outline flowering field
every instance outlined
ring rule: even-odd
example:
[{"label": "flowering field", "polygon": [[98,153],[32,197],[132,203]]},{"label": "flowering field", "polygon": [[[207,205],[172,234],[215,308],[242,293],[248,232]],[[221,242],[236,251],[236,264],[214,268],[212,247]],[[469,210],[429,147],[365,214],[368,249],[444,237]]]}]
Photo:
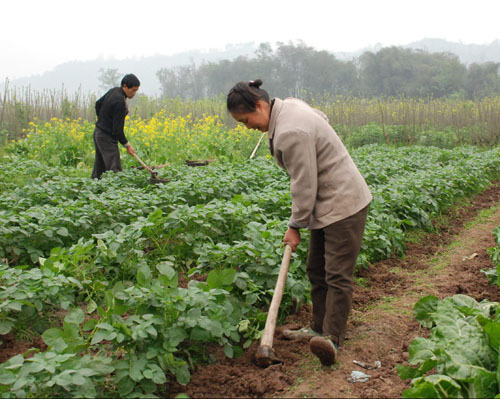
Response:
[{"label": "flowering field", "polygon": [[[134,169],[135,161],[124,153],[125,169],[121,174],[108,173],[100,180],[88,179],[93,158],[92,125],[86,122],[53,120],[42,125],[33,124],[25,139],[13,142],[4,148],[0,166],[0,334],[34,338],[41,336],[47,348],[18,354],[0,365],[0,393],[2,397],[113,397],[164,396],[170,380],[186,385],[195,366],[212,360],[208,347],[218,344],[228,357],[238,357],[260,336],[281,260],[282,240],[291,207],[288,176],[271,161],[263,144],[257,159],[247,160],[260,135],[242,128],[226,129],[215,116],[198,119],[169,117],[161,113],[149,120],[129,119],[126,134],[139,153],[150,164],[169,162],[170,166],[160,170],[160,176],[170,179],[169,184],[149,185],[146,171]],[[353,150],[351,154],[375,196],[370,208],[358,267],[370,267],[374,262],[405,251],[405,235],[414,228],[433,230],[432,220],[461,198],[478,193],[500,177],[500,149],[482,150],[472,147],[445,149],[418,146],[397,148],[373,144]],[[292,260],[280,317],[308,299],[308,283],[305,271],[306,245],[301,245]],[[207,166],[195,168],[184,165],[185,159],[217,159]]]},{"label": "flowering field", "polygon": [[[172,163],[181,163],[189,159],[210,159],[229,160],[244,159],[249,156],[258,139],[260,133],[246,129],[241,124],[230,130],[223,125],[218,116],[206,115],[198,119],[193,119],[190,115],[173,117],[162,111],[147,120],[139,118],[130,120],[127,116],[125,131],[126,136],[142,159],[147,163],[155,164]],[[26,137],[10,143],[8,151],[22,155],[26,159],[35,159],[51,166],[70,166],[89,169],[93,164],[94,154],[93,134],[94,124],[80,119],[74,120],[53,118],[50,122],[30,123],[30,129],[25,132]],[[127,165],[133,165],[136,161],[125,155],[121,160]],[[127,153],[122,147],[122,154]]]}]

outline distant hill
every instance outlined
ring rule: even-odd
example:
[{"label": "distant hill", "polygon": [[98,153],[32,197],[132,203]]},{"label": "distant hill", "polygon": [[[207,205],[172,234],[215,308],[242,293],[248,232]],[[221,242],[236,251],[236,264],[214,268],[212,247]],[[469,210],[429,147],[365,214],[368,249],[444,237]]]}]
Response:
[{"label": "distant hill", "polygon": [[414,49],[419,49],[431,52],[449,52],[457,55],[462,63],[469,65],[473,63],[500,62],[500,40],[496,40],[487,45],[471,44],[467,44],[451,42],[441,39],[435,39],[429,38],[414,42],[403,47]]},{"label": "distant hill", "polygon": [[[100,69],[117,68],[121,74],[130,73],[135,73],[141,81],[141,92],[148,95],[156,95],[160,93],[160,84],[155,74],[159,69],[191,64],[199,65],[205,62],[215,62],[225,59],[231,60],[241,56],[253,57],[259,45],[252,42],[243,44],[227,45],[225,49],[205,51],[198,50],[188,51],[168,56],[162,55],[121,60],[100,58],[92,61],[74,61],[61,64],[51,70],[39,75],[16,79],[10,82],[10,87],[30,87],[37,90],[46,89],[60,89],[64,87],[68,93],[75,93],[79,88],[85,93],[92,92],[97,93],[101,92],[98,79]],[[404,48],[419,49],[431,52],[448,52],[456,54],[462,62],[467,65],[491,61],[500,63],[500,40],[496,40],[487,45],[457,43],[439,39],[427,38],[402,46]],[[379,44],[352,52],[332,52],[338,59],[351,60],[358,57],[366,51],[376,52],[383,47]],[[1,91],[4,87],[3,82],[0,86]]]},{"label": "distant hill", "polygon": [[[155,74],[161,68],[192,64],[198,65],[204,62],[215,62],[225,59],[233,59],[239,56],[253,56],[257,47],[254,43],[227,45],[225,49],[205,51],[196,50],[179,53],[170,56],[160,55],[122,60],[101,58],[90,61],[74,61],[61,64],[53,69],[42,74],[13,80],[9,83],[9,87],[30,87],[37,90],[48,89],[60,89],[64,87],[70,95],[80,89],[85,93],[91,92],[100,93],[98,77],[100,69],[117,68],[121,74],[132,73],[136,74],[141,82],[141,92],[148,95],[155,95],[160,93],[160,84]],[[4,87],[4,82],[0,86],[1,91]]]},{"label": "distant hill", "polygon": [[[400,47],[417,50],[424,50],[431,53],[438,52],[448,52],[457,55],[462,63],[468,65],[473,63],[500,62],[500,40],[495,40],[489,44],[485,45],[475,44],[466,44],[447,41],[443,39],[430,38],[427,38],[401,46]],[[379,51],[384,46],[377,44],[373,46],[368,47],[352,52],[339,52],[334,53],[338,59],[349,60],[358,57],[366,51],[375,52]]]}]

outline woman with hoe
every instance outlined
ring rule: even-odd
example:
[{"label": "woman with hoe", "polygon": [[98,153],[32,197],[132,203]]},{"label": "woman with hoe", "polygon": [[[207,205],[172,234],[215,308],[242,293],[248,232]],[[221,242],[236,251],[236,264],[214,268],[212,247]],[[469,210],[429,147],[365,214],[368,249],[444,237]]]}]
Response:
[{"label": "woman with hoe", "polygon": [[310,337],[310,349],[319,359],[323,365],[332,365],[335,361],[338,347],[343,344],[348,316],[351,307],[354,268],[361,245],[367,214],[367,208],[372,198],[369,188],[334,129],[329,125],[326,115],[298,99],[290,98],[283,100],[276,98],[271,100],[267,92],[260,88],[262,80],[239,82],[231,89],[227,97],[227,107],[233,118],[248,128],[268,132],[268,142],[271,153],[280,167],[284,168],[289,175],[292,200],[291,217],[283,240],[295,251],[300,241],[300,228],[311,229],[307,266],[307,273],[311,283],[311,296],[313,307],[313,319],[310,326],[299,330],[284,330],[285,338],[293,339],[305,336]]}]

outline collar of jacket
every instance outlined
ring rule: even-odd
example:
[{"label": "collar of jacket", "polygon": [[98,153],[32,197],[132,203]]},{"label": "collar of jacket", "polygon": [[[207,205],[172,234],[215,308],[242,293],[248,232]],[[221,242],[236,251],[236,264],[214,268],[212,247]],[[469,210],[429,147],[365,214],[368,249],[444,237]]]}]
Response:
[{"label": "collar of jacket", "polygon": [[274,134],[276,127],[276,122],[279,115],[281,111],[283,105],[283,101],[280,99],[276,97],[275,99],[274,97],[274,103],[270,117],[268,132],[268,137],[270,141],[274,138]]}]

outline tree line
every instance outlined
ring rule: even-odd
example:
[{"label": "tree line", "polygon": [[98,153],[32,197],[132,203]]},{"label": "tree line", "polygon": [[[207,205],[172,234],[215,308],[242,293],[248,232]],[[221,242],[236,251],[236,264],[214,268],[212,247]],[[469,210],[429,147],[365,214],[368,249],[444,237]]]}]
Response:
[{"label": "tree line", "polygon": [[254,57],[239,57],[235,59],[204,63],[198,66],[194,64],[159,69],[156,74],[160,82],[162,96],[187,100],[195,100],[212,97],[227,93],[234,83],[241,80],[263,79],[265,88],[272,96],[283,97],[298,97],[309,100],[324,96],[357,96],[361,97],[402,96],[417,98],[428,98],[455,97],[471,99],[500,95],[500,63],[495,62],[462,64],[456,55],[449,53],[430,53],[425,51],[391,47],[383,48],[376,52],[367,51],[360,56],[351,60],[339,60],[330,52],[317,50],[301,42],[299,43],[278,43],[275,49],[268,43],[261,43],[255,53]]}]

